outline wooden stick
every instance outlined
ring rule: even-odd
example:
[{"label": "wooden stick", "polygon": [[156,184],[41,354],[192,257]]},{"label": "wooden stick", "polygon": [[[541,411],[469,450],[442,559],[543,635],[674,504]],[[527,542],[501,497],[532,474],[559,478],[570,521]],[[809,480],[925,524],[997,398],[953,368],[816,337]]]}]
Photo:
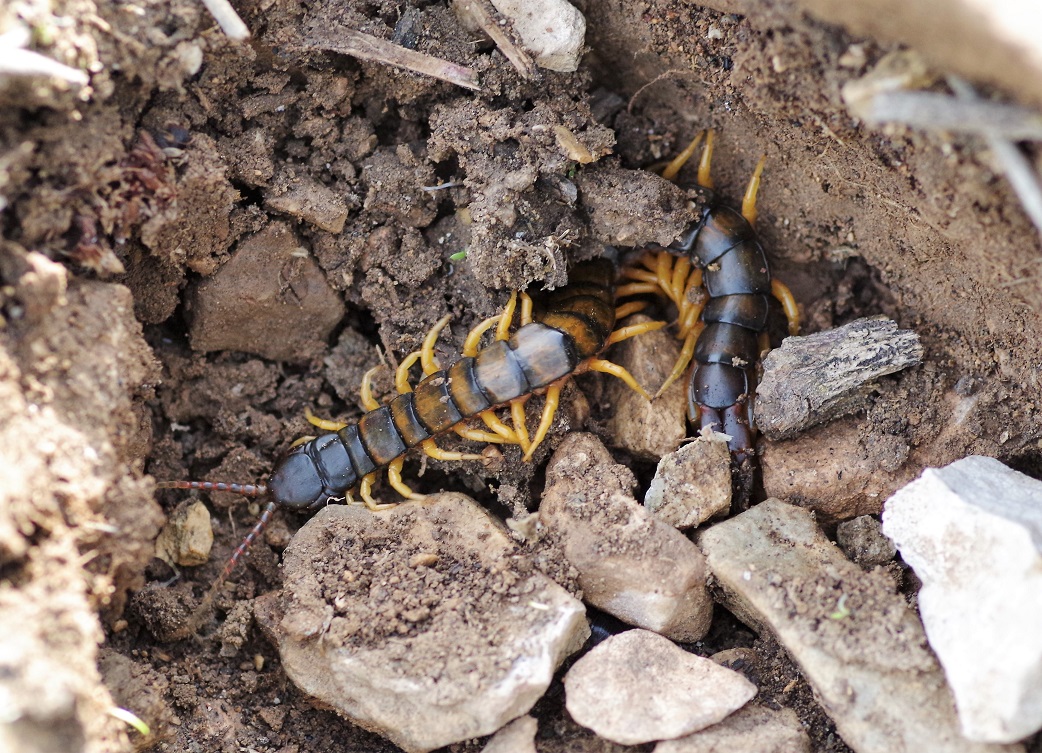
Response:
[{"label": "wooden stick", "polygon": [[373,61],[401,68],[449,82],[462,87],[476,91],[480,90],[477,74],[473,69],[422,53],[411,50],[386,40],[363,33],[356,30],[339,29],[312,43],[315,48],[349,55],[360,59]]}]

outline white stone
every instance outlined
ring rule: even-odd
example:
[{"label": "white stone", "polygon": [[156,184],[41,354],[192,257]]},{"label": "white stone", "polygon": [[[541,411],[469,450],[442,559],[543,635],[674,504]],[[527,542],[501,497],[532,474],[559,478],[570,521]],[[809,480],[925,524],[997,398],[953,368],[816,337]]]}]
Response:
[{"label": "white stone", "polygon": [[652,753],[811,753],[810,741],[795,712],[787,708],[776,710],[749,704],[720,722],[693,734],[673,740],[658,743]]},{"label": "white stone", "polygon": [[295,535],[285,554],[283,592],[257,601],[255,616],[277,643],[284,668],[295,685],[360,726],[384,735],[409,753],[420,753],[494,732],[530,709],[546,690],[563,659],[580,648],[590,634],[581,603],[526,562],[500,524],[474,501],[460,494],[439,494],[373,514],[361,506],[333,505],[324,508]]},{"label": "white stone", "polygon": [[919,607],[930,644],[940,660],[953,691],[965,736],[980,741],[1013,742],[1042,729],[1042,483],[1012,470],[993,458],[971,456],[939,469],[929,469],[886,501],[883,532],[894,540],[902,556],[920,578]]},{"label": "white stone", "polygon": [[488,742],[481,753],[537,753],[535,743],[535,736],[538,730],[538,724],[535,718],[526,715],[515,720],[498,731]]},{"label": "white stone", "polygon": [[941,669],[927,645],[922,625],[883,570],[866,572],[850,560],[819,530],[810,511],[771,499],[702,532],[698,538],[721,591],[724,606],[757,631],[772,633],[801,669],[844,741],[858,753],[892,753],[896,751],[942,753],[1023,752],[1023,747],[969,741],[961,733],[952,695]]},{"label": "white stone", "polygon": [[591,729],[602,738],[624,745],[634,745],[687,735],[719,722],[756,696],[756,687],[742,675],[705,658],[684,651],[662,636],[643,630],[631,630],[612,637],[597,646],[575,663],[564,679],[567,710],[576,722]]},{"label": "white stone", "polygon": [[604,446],[592,434],[574,433],[564,439],[547,466],[547,485],[539,510],[540,521],[556,537],[569,563],[576,569],[585,601],[631,625],[646,628],[681,642],[693,642],[705,637],[714,609],[707,590],[705,561],[700,551],[686,536],[653,516],[634,499],[631,492],[635,479],[628,469],[615,463]]},{"label": "white stone", "polygon": [[536,66],[560,72],[571,72],[577,69],[584,42],[586,27],[585,19],[580,11],[564,0],[490,0],[497,11],[510,20],[515,31],[521,39],[524,46],[532,55]]}]

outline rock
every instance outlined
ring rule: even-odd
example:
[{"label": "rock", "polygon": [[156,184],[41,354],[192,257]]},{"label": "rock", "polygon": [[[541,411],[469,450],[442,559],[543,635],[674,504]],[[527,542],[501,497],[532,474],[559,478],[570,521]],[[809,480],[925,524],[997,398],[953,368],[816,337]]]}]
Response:
[{"label": "rock", "polygon": [[[613,407],[608,423],[613,445],[624,449],[645,460],[656,461],[677,448],[686,436],[686,381],[681,377],[663,395],[650,402],[618,379],[612,379],[608,386],[608,395]],[[623,341],[611,350],[611,360],[626,368],[646,391],[653,395],[665,380],[676,362],[679,352],[679,344],[666,330],[657,330]],[[626,326],[651,321],[649,317],[638,314],[626,319]]]},{"label": "rock", "polygon": [[339,233],[343,230],[348,214],[347,204],[341,195],[304,173],[283,172],[277,178],[274,186],[264,190],[264,200],[266,208],[295,217],[328,232]]},{"label": "rock", "polygon": [[578,580],[586,602],[630,624],[652,630],[684,643],[700,640],[708,630],[713,605],[707,593],[705,563],[697,547],[676,529],[656,519],[631,496],[635,480],[630,470],[614,463],[605,447],[591,434],[573,433],[564,439],[547,466],[547,485],[539,511],[541,522],[558,541],[568,562],[579,572]]},{"label": "rock", "polygon": [[631,630],[608,639],[579,659],[564,678],[567,710],[576,722],[593,730],[599,736],[622,745],[634,745],[686,735],[719,722],[755,696],[757,688],[740,674],[727,669],[710,660],[684,651],[662,636],[643,630]]},{"label": "rock", "polygon": [[758,386],[754,410],[756,425],[765,436],[775,440],[793,437],[802,430],[857,411],[864,406],[875,380],[922,362],[923,350],[917,334],[909,330],[899,330],[896,323],[882,316],[858,320],[834,329],[803,337],[788,337],[763,360],[764,375]]},{"label": "rock", "polygon": [[763,482],[766,494],[813,510],[821,516],[822,521],[829,524],[863,515],[879,513],[886,498],[914,476],[914,470],[905,468],[910,448],[903,437],[886,434],[850,416],[788,441],[762,443],[761,465]]},{"label": "rock", "polygon": [[536,753],[535,736],[538,730],[538,724],[535,718],[526,715],[515,720],[501,729],[491,738],[483,749],[481,753]]},{"label": "rock", "polygon": [[867,569],[885,564],[893,559],[896,553],[896,549],[892,541],[882,533],[880,521],[874,517],[866,515],[839,524],[836,531],[838,543],[848,557],[863,568]]},{"label": "rock", "polygon": [[169,564],[179,566],[199,566],[208,561],[214,539],[209,510],[201,501],[181,503],[171,515],[156,541],[156,556]]},{"label": "rock", "polygon": [[582,605],[516,553],[514,544],[484,509],[462,494],[440,494],[374,514],[359,506],[332,505],[323,509],[297,533],[285,553],[284,590],[258,603],[257,619],[277,644],[286,673],[299,688],[362,727],[378,732],[411,753],[418,753],[494,732],[528,710],[542,696],[562,660],[582,646],[589,634]]},{"label": "rock", "polygon": [[1022,751],[1021,746],[1002,746],[969,741],[960,734],[953,701],[940,667],[928,649],[921,625],[883,570],[866,572],[850,561],[822,534],[809,511],[770,499],[737,516],[703,531],[698,538],[721,590],[724,605],[754,630],[771,632],[799,666],[846,743],[859,753],[891,753],[895,751],[928,751],[932,753]]},{"label": "rock", "polygon": [[252,353],[275,360],[306,361],[326,350],[326,339],[344,315],[344,304],[329,285],[321,269],[285,224],[272,222],[265,229],[242,242],[230,260],[211,277],[196,287],[189,299],[191,345],[196,351],[234,350]]},{"label": "rock", "polygon": [[[799,0],[799,5],[820,19],[832,24],[840,24],[857,37],[869,36],[887,44],[898,42],[918,50],[939,70],[958,73],[975,81],[987,82],[1015,94],[1017,98],[1042,106],[1042,19],[1018,0],[993,0],[984,4],[969,0],[919,0],[905,1],[879,0],[869,3],[849,3],[842,0]],[[937,33],[939,20],[943,20],[944,34]]]},{"label": "rock", "polygon": [[585,38],[586,26],[585,19],[580,11],[564,0],[490,0],[498,12],[510,20],[514,30],[521,39],[523,45],[532,55],[537,66],[558,72],[572,72],[577,70]]},{"label": "rock", "polygon": [[929,469],[886,502],[882,527],[923,583],[917,600],[929,641],[944,668],[954,694],[964,734],[971,739],[1011,743],[1042,729],[1042,535],[1042,483],[1012,470],[993,458],[970,456],[940,469]]},{"label": "rock", "polygon": [[749,704],[722,721],[696,733],[683,737],[658,743],[652,753],[777,753],[811,753],[810,741],[795,712],[787,708],[776,710]]},{"label": "rock", "polygon": [[730,508],[732,492],[731,459],[726,440],[719,434],[710,433],[701,437],[661,459],[644,501],[645,506],[660,519],[681,530],[696,527],[714,516],[725,515]]}]

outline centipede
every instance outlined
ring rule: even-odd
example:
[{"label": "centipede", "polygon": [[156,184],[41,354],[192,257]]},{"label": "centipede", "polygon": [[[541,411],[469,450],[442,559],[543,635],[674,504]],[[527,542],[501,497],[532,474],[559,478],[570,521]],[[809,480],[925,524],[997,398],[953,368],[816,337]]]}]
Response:
[{"label": "centipede", "polygon": [[791,292],[785,284],[772,277],[766,251],[754,228],[757,217],[756,201],[767,156],[761,157],[747,186],[740,211],[729,206],[715,190],[711,174],[714,131],[702,131],[662,172],[662,176],[672,181],[706,138],[694,185],[685,186],[700,195],[702,212],[669,246],[646,246],[637,263],[623,268],[622,275],[632,282],[619,287],[619,295],[654,293],[667,297],[678,309],[677,337],[683,340],[680,356],[656,397],[687,371],[693,359],[688,383],[687,414],[692,428],[699,431],[710,429],[726,435],[735,466],[746,466],[745,474],[754,455],[755,426],[752,415],[761,354],[771,347],[767,333],[771,295],[779,301],[786,317],[790,336],[799,333],[799,309]]},{"label": "centipede", "polygon": [[[364,376],[360,391],[365,412],[357,422],[340,423],[307,416],[324,433],[299,440],[275,464],[266,483],[235,483],[212,481],[162,481],[157,488],[228,492],[268,500],[262,515],[230,558],[185,629],[191,633],[197,628],[218,589],[278,509],[309,512],[331,502],[353,502],[355,492],[370,510],[381,511],[398,503],[381,503],[372,496],[373,485],[381,471],[386,471],[389,484],[403,499],[423,499],[404,482],[401,472],[406,455],[416,447],[435,459],[452,461],[481,460],[483,455],[443,450],[436,439],[451,432],[477,442],[520,445],[527,462],[548,434],[566,382],[581,372],[596,371],[616,376],[648,400],[652,399],[625,368],[599,357],[612,344],[664,326],[665,322],[653,321],[615,329],[616,321],[643,308],[646,303],[634,300],[616,307],[615,270],[612,262],[604,258],[581,263],[570,272],[568,284],[546,294],[539,312],[528,294],[512,295],[502,314],[481,322],[468,333],[459,360],[443,370],[434,355],[434,344],[450,318],[444,317],[428,333],[421,348],[401,361],[394,376],[398,394],[383,406],[373,395],[371,381],[375,368]],[[545,399],[537,430],[530,437],[526,424],[525,403],[536,393]],[[425,375],[413,389],[409,374],[418,360]],[[482,349],[481,338],[495,326],[494,342]],[[510,409],[510,425],[496,414],[501,407]],[[510,333],[519,297],[519,328]],[[478,420],[486,424],[484,429],[471,425]]]}]

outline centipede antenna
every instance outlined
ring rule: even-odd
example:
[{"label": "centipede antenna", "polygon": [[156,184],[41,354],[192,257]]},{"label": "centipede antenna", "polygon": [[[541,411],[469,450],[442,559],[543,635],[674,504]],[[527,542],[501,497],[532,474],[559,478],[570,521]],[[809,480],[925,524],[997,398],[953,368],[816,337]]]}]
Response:
[{"label": "centipede antenna", "polygon": [[263,484],[244,484],[221,482],[199,481],[165,481],[156,483],[156,488],[163,489],[174,489],[193,490],[226,492],[248,497],[260,497],[267,493],[267,487]]},{"label": "centipede antenna", "polygon": [[[214,600],[221,587],[243,556],[269,523],[277,507],[276,501],[272,500],[266,506],[257,522],[229,558],[220,574],[211,585],[201,601],[184,625],[172,636],[172,640],[180,640],[196,633],[208,615]],[[263,484],[245,484],[203,481],[165,481],[157,483],[157,488],[227,492],[253,498],[267,495],[267,486]]]}]

